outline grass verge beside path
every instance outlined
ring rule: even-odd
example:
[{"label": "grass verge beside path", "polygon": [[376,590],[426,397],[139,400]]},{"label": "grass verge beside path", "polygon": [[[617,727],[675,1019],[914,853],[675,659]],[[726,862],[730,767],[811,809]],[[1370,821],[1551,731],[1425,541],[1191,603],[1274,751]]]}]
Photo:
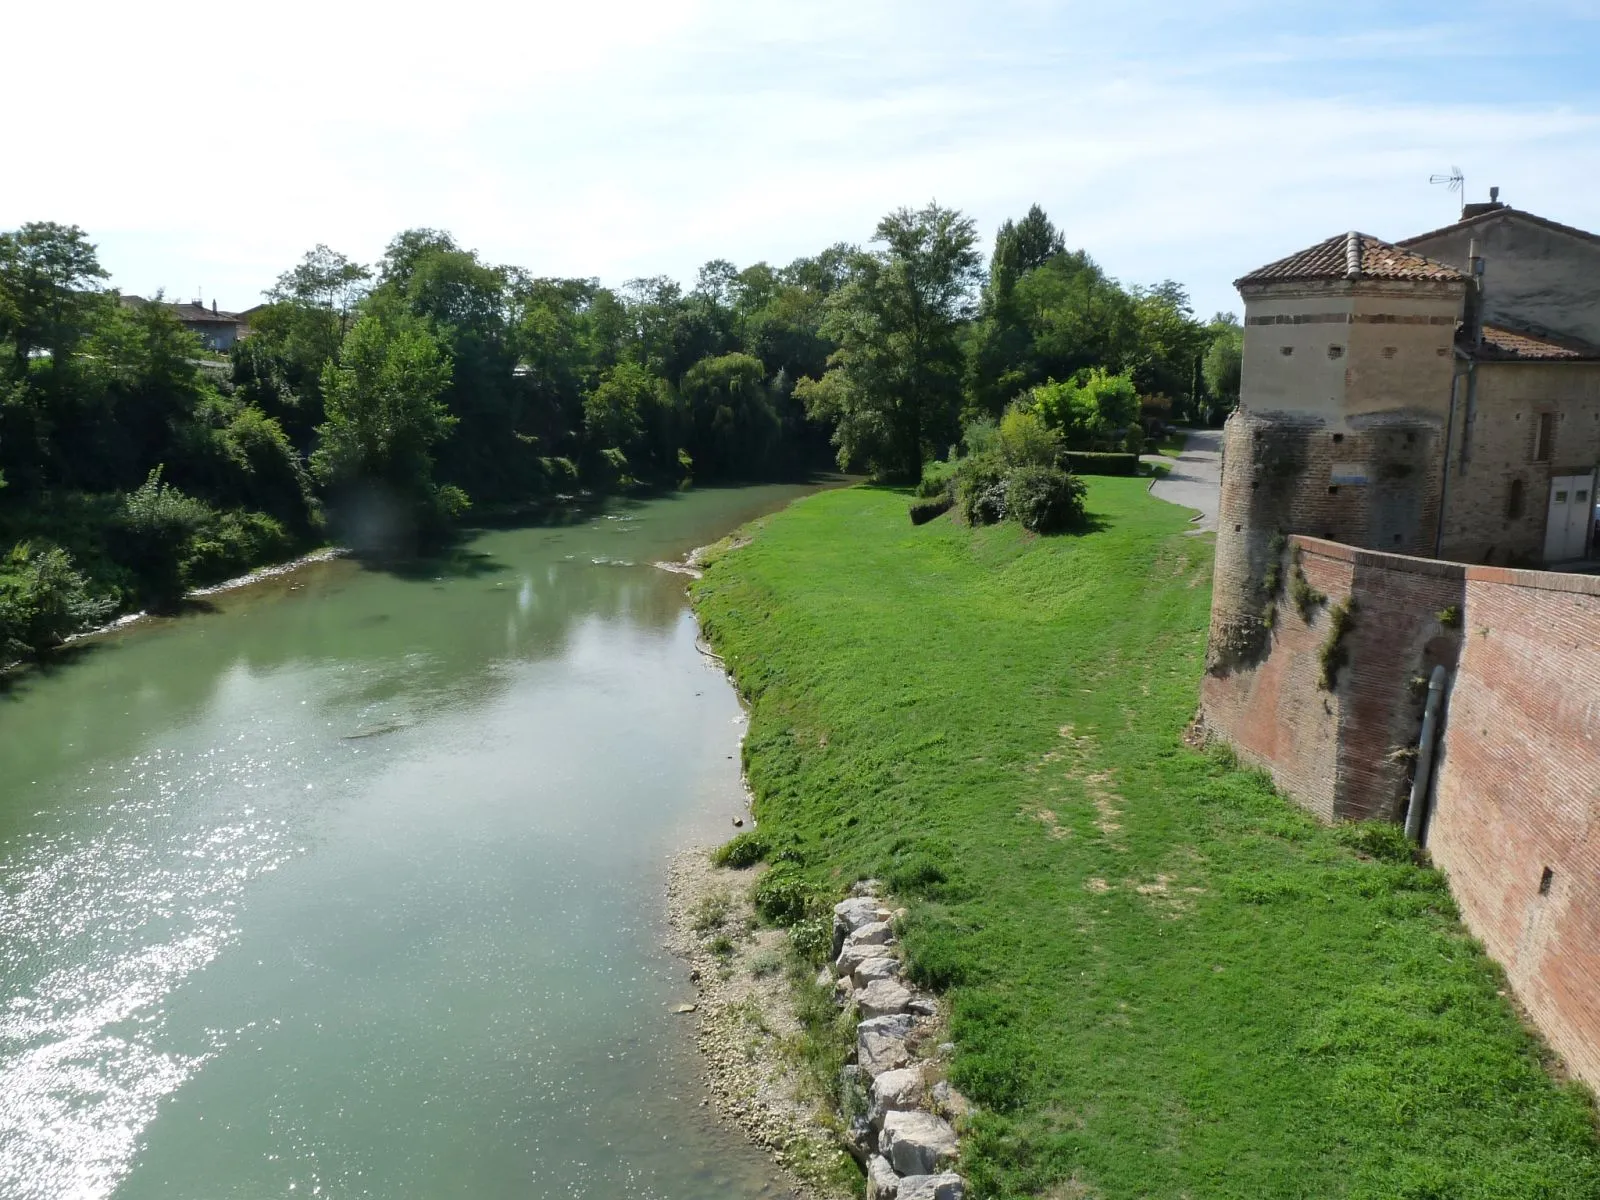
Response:
[{"label": "grass verge beside path", "polygon": [[1088,503],[1101,528],[1081,537],[1033,539],[1011,523],[972,531],[946,519],[911,528],[904,493],[860,488],[815,495],[762,522],[751,545],[716,560],[694,590],[704,624],[753,706],[745,754],[764,834],[801,852],[813,881],[834,894],[862,875],[881,876],[914,905],[904,942],[920,980],[949,987],[957,1052],[951,1077],[982,1109],[964,1138],[964,1167],[979,1196],[1262,1198],[1358,1197],[1362,1200],[1572,1200],[1600,1196],[1600,1152],[1586,1095],[1551,1082],[1539,1043],[1518,1026],[1497,971],[1463,931],[1439,874],[1412,865],[1387,828],[1326,829],[1274,794],[1264,777],[1184,746],[1180,735],[1196,704],[1212,562],[1208,541],[1185,536],[1187,512],[1148,497],[1145,479],[1092,478]]}]

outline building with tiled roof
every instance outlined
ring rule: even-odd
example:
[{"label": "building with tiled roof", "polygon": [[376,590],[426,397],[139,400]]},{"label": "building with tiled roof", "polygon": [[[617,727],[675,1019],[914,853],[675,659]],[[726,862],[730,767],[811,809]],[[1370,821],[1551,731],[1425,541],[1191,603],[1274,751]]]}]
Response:
[{"label": "building with tiled roof", "polygon": [[1460,281],[1465,277],[1456,269],[1367,234],[1351,231],[1331,238],[1251,272],[1235,282],[1236,287],[1258,284],[1344,279],[1421,280]]},{"label": "building with tiled roof", "polygon": [[[161,302],[190,332],[199,336],[206,348],[217,351],[227,351],[243,336],[248,326],[248,320],[243,314],[219,309],[214,300],[208,308],[200,299],[185,303]],[[120,299],[125,306],[136,307],[152,302],[140,296],[124,295]]]},{"label": "building with tiled roof", "polygon": [[1512,209],[1495,197],[1471,207],[1451,226],[1392,243],[1357,230],[1334,235],[1244,274],[1236,282],[1246,307],[1240,406],[1227,425],[1211,639],[1214,654],[1237,656],[1266,637],[1261,592],[1285,533],[1309,534],[1362,548],[1473,563],[1548,565],[1600,557],[1595,537],[1597,469],[1600,465],[1600,235]]}]

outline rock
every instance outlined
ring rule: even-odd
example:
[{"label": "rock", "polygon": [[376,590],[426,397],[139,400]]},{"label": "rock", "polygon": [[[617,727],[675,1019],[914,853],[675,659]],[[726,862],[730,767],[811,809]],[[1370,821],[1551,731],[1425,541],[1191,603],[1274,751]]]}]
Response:
[{"label": "rock", "polygon": [[921,1069],[913,1066],[888,1070],[877,1076],[872,1082],[869,1116],[875,1123],[881,1121],[886,1113],[892,1111],[904,1111],[917,1107],[923,1088],[923,1077]]},{"label": "rock", "polygon": [[674,1013],[680,1015],[689,1014],[697,1011],[698,1004],[688,1003],[678,1005],[673,1009]]},{"label": "rock", "polygon": [[887,1160],[880,1155],[874,1155],[869,1161],[867,1169],[866,1200],[896,1200],[900,1184],[900,1180]]},{"label": "rock", "polygon": [[860,962],[851,973],[852,977],[857,985],[863,987],[876,979],[897,979],[901,971],[901,965],[898,959],[885,955],[876,955]]},{"label": "rock", "polygon": [[873,1018],[861,1022],[858,1027],[857,1052],[858,1063],[867,1076],[874,1078],[887,1071],[906,1066],[912,1060],[906,1042],[911,1030],[911,1020],[903,1014]]},{"label": "rock", "polygon": [[907,1176],[933,1175],[943,1163],[954,1159],[959,1151],[955,1130],[943,1119],[923,1111],[886,1112],[879,1141],[880,1149],[897,1171]]},{"label": "rock", "polygon": [[841,1007],[845,1007],[853,1000],[854,991],[851,979],[847,974],[837,979],[834,983],[834,1001]]},{"label": "rock", "polygon": [[815,979],[816,986],[823,988],[831,988],[834,984],[834,977],[830,969],[825,966],[819,972]]},{"label": "rock", "polygon": [[869,1018],[904,1012],[912,1000],[912,994],[905,986],[893,979],[876,979],[856,993],[856,1002],[863,1016]]},{"label": "rock", "polygon": [[853,897],[876,897],[882,885],[876,879],[860,880],[852,886],[851,893]]},{"label": "rock", "polygon": [[941,1080],[932,1089],[932,1099],[936,1107],[945,1115],[952,1117],[961,1117],[970,1113],[970,1104],[964,1096],[950,1085],[948,1081]]},{"label": "rock", "polygon": [[832,956],[837,957],[848,935],[864,925],[881,921],[886,914],[871,896],[858,896],[841,902],[834,907]]},{"label": "rock", "polygon": [[907,1005],[907,1010],[917,1015],[931,1017],[937,1015],[937,1003],[929,997],[918,996],[910,999]]},{"label": "rock", "polygon": [[937,1047],[937,1053],[940,1058],[948,1058],[954,1055],[957,1046],[952,1042],[942,1042]]},{"label": "rock", "polygon": [[848,934],[840,952],[855,947],[880,946],[891,943],[894,939],[893,930],[888,921],[876,920],[858,927]]},{"label": "rock", "polygon": [[745,821],[740,817],[736,817],[731,821],[735,827],[743,827]]},{"label": "rock", "polygon": [[940,1174],[909,1176],[899,1180],[897,1200],[964,1200],[964,1180],[960,1175],[950,1172]]},{"label": "rock", "polygon": [[871,1124],[866,1118],[857,1116],[851,1122],[846,1135],[848,1141],[859,1151],[863,1154],[870,1153],[873,1148],[875,1130]]},{"label": "rock", "polygon": [[843,978],[852,976],[856,968],[869,959],[886,956],[884,946],[873,944],[865,944],[853,945],[847,942],[837,956],[836,969]]}]

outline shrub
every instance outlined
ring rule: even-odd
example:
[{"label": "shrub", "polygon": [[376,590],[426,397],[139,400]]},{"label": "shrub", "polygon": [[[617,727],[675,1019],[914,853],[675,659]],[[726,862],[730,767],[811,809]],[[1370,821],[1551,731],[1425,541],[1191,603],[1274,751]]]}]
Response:
[{"label": "shrub", "polygon": [[753,892],[753,901],[758,912],[766,919],[778,925],[792,926],[805,917],[813,899],[813,891],[789,863],[772,868],[758,883]]},{"label": "shrub", "polygon": [[204,503],[161,481],[162,469],[159,465],[151,471],[144,484],[125,497],[117,522],[117,556],[136,573],[146,600],[158,605],[169,604],[181,598],[186,582],[183,567],[189,540],[215,513]]},{"label": "shrub", "polygon": [[58,646],[67,636],[102,621],[114,607],[114,600],[91,594],[88,582],[65,551],[55,546],[37,550],[25,543],[13,547],[0,561],[0,662],[20,654],[39,654]]},{"label": "shrub", "polygon": [[998,456],[985,454],[964,460],[958,477],[957,494],[962,516],[971,525],[993,524],[1004,520],[1007,512],[1006,491],[1006,467]]},{"label": "shrub", "polygon": [[1085,488],[1081,481],[1059,467],[1049,466],[1031,466],[1014,469],[1008,477],[1006,495],[1009,513],[1032,533],[1055,533],[1081,523],[1084,515]]},{"label": "shrub", "polygon": [[729,867],[739,869],[747,868],[764,859],[771,850],[766,840],[757,831],[747,831],[739,834],[715,850],[712,855],[712,863],[719,867]]},{"label": "shrub", "polygon": [[814,914],[799,920],[790,927],[789,936],[794,951],[803,961],[812,966],[820,966],[826,961],[832,947],[832,920],[830,915]]},{"label": "shrub", "polygon": [[1130,476],[1139,474],[1139,456],[1131,453],[1114,452],[1069,451],[1064,454],[1065,466],[1072,472],[1079,475]]},{"label": "shrub", "polygon": [[1000,453],[1008,465],[1013,467],[1036,466],[1053,466],[1057,461],[1062,449],[1062,436],[1060,430],[1049,426],[1037,414],[1013,406],[1003,415],[999,428]]},{"label": "shrub", "polygon": [[258,565],[285,560],[292,556],[296,542],[279,521],[263,513],[239,510],[223,513],[212,513],[191,537],[185,549],[181,569],[182,580],[187,584],[204,584],[216,582],[239,575]]},{"label": "shrub", "polygon": [[942,515],[953,507],[955,501],[948,493],[935,498],[918,500],[912,503],[909,510],[911,522],[914,526],[920,526]]}]

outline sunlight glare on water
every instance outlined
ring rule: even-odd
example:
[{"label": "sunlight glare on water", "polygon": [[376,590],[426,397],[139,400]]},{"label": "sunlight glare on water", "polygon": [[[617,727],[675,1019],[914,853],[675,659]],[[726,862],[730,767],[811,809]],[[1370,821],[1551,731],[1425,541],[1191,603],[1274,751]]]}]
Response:
[{"label": "sunlight glare on water", "polygon": [[621,506],[562,525],[488,532],[440,563],[389,573],[338,561],[211,601],[217,610],[110,635],[52,673],[23,676],[0,699],[0,1197],[18,1200],[259,1196],[761,1196],[777,1189],[769,1163],[706,1115],[688,1028],[669,1014],[688,984],[660,947],[665,860],[681,844],[719,839],[738,804],[736,700],[698,652],[681,578],[650,567],[802,492],[771,487],[695,493]]}]

